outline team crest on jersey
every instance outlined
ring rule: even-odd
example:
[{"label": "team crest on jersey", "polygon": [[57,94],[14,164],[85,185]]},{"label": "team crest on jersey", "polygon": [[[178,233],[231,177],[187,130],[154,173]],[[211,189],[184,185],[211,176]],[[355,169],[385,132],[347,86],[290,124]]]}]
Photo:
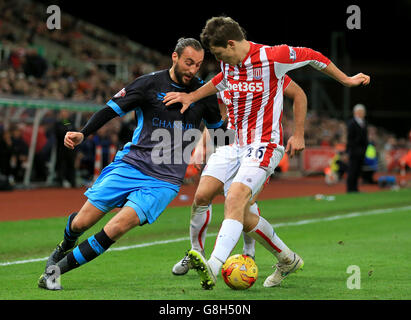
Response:
[{"label": "team crest on jersey", "polygon": [[260,67],[258,68],[254,68],[253,71],[253,76],[254,80],[261,80],[262,78],[262,68]]},{"label": "team crest on jersey", "polygon": [[290,60],[295,61],[296,59],[296,54],[295,50],[291,47],[289,47],[290,55]]},{"label": "team crest on jersey", "polygon": [[114,95],[114,98],[124,97],[126,94],[125,88],[122,89],[117,93]]}]

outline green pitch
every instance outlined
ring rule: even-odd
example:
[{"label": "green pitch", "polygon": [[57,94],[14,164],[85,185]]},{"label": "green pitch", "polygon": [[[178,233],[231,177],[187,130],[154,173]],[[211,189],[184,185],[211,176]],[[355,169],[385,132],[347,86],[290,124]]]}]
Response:
[{"label": "green pitch", "polygon": [[[98,300],[103,299],[164,300],[207,300],[212,299],[265,300],[288,299],[411,299],[411,189],[362,194],[336,195],[334,201],[316,200],[311,197],[260,201],[259,205],[263,216],[273,224],[279,236],[294,250],[302,256],[305,262],[304,271],[289,276],[279,288],[264,288],[262,284],[265,278],[273,272],[274,259],[258,243],[256,249],[256,262],[259,268],[259,278],[253,287],[246,291],[233,291],[224,284],[220,276],[214,291],[201,290],[198,278],[194,271],[179,277],[172,275],[171,268],[184,254],[189,247],[188,234],[190,207],[167,209],[156,223],[135,229],[121,239],[107,252],[93,261],[62,276],[63,291],[52,292],[37,288],[37,280],[44,268],[45,260],[32,262],[34,259],[47,257],[62,237],[66,219],[59,218],[0,223],[0,299],[63,299]],[[206,244],[207,258],[212,249],[217,231],[223,218],[223,205],[214,205],[213,218]],[[348,289],[347,283],[354,274],[346,272],[350,266],[355,266],[359,272],[356,283],[359,289]],[[82,236],[82,240],[100,230],[104,224],[112,215],[110,214]],[[243,242],[241,238],[234,252],[240,254]]]}]

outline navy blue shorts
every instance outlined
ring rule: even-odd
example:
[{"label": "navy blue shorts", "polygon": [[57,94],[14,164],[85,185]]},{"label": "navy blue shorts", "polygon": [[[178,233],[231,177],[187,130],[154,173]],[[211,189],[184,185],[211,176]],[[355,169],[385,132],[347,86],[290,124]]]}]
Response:
[{"label": "navy blue shorts", "polygon": [[177,196],[180,187],[165,181],[160,180],[142,173],[136,168],[129,164],[120,160],[113,162],[102,170],[101,174],[94,183],[84,194],[87,196],[90,203],[103,212],[108,212],[114,208],[127,206],[133,208],[136,212],[140,220],[140,224],[148,223],[151,224],[157,219],[171,201]]}]

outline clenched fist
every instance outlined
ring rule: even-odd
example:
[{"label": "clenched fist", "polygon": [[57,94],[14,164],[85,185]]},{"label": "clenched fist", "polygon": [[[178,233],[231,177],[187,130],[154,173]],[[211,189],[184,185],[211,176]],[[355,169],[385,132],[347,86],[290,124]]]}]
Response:
[{"label": "clenched fist", "polygon": [[71,149],[75,149],[73,148],[78,145],[83,141],[84,137],[83,133],[79,132],[72,132],[70,131],[66,133],[64,140],[64,144],[67,148]]}]

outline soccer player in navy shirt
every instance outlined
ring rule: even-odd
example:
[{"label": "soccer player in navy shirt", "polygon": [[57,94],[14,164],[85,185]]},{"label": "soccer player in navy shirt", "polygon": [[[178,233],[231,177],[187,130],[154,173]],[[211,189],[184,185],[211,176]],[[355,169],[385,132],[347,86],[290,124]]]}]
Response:
[{"label": "soccer player in navy shirt", "polygon": [[[46,264],[46,268],[38,282],[39,287],[52,290],[62,289],[59,276],[92,260],[104,252],[117,240],[128,231],[136,226],[153,223],[176,196],[183,181],[189,158],[184,160],[184,155],[191,154],[183,151],[188,147],[196,144],[196,138],[201,139],[200,125],[203,120],[209,129],[226,128],[227,123],[222,120],[216,95],[208,97],[195,103],[195,107],[184,113],[180,112],[182,105],[178,103],[169,107],[164,106],[163,98],[169,91],[191,92],[202,86],[203,81],[196,77],[204,58],[204,50],[197,40],[190,38],[180,38],[172,55],[172,67],[168,70],[164,70],[141,76],[120,91],[108,102],[106,107],[95,113],[80,132],[67,132],[64,142],[65,146],[72,149],[110,120],[118,116],[122,116],[131,111],[135,112],[137,124],[131,141],[125,145],[123,149],[117,152],[113,162],[104,169],[91,188],[84,192],[88,199],[78,213],[73,213],[69,216],[64,232],[64,239],[51,254]],[[84,232],[100,220],[104,214],[117,207],[122,208],[100,231],[76,246],[79,238]]]}]

